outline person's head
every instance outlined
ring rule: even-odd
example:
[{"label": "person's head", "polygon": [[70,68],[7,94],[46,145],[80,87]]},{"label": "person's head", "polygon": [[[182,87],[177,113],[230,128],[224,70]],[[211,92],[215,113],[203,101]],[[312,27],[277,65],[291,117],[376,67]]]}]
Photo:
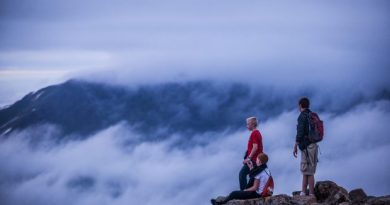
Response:
[{"label": "person's head", "polygon": [[256,164],[259,166],[263,164],[266,164],[268,161],[268,156],[264,153],[260,153],[257,158],[256,160]]},{"label": "person's head", "polygon": [[247,126],[248,130],[252,131],[253,130],[257,127],[258,123],[257,119],[255,118],[257,117],[250,117],[246,119]]},{"label": "person's head", "polygon": [[310,107],[310,102],[308,98],[307,97],[303,97],[299,100],[298,104],[300,111],[304,111],[302,110],[306,109]]}]

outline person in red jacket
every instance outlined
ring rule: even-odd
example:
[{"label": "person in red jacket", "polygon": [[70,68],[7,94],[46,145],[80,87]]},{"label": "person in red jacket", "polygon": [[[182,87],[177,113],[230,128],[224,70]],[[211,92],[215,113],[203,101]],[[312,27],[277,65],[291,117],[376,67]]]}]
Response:
[{"label": "person in red jacket", "polygon": [[257,128],[258,124],[256,117],[250,117],[246,119],[247,125],[248,130],[252,132],[251,133],[248,142],[246,154],[245,154],[243,162],[243,166],[240,171],[239,174],[239,178],[240,190],[244,190],[247,186],[248,182],[247,181],[247,175],[249,174],[250,170],[247,164],[249,160],[250,162],[251,160],[254,165],[256,162],[256,160],[259,154],[264,152],[263,151],[262,136],[260,132]]}]

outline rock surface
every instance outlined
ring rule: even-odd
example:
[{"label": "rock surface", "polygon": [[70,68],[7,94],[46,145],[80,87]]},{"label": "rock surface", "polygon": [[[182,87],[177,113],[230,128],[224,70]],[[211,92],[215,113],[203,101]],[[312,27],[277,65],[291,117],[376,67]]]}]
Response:
[{"label": "rock surface", "polygon": [[366,203],[363,204],[366,205],[390,205],[390,195],[386,195],[388,196],[374,197],[367,197],[367,199]]},{"label": "rock surface", "polygon": [[264,205],[264,199],[258,198],[258,199],[242,200],[233,200],[228,202],[227,204],[230,205]]},{"label": "rock surface", "polygon": [[308,205],[313,204],[317,202],[317,200],[315,196],[293,196],[293,199],[290,201],[294,204],[299,205]]},{"label": "rock surface", "polygon": [[331,205],[341,204],[341,203],[350,201],[348,194],[348,193],[344,188],[339,186],[335,183],[331,181],[321,181],[316,183],[315,188],[315,195],[318,201],[318,202]]},{"label": "rock surface", "polygon": [[286,205],[290,204],[290,202],[292,198],[293,197],[283,194],[279,195],[277,195],[270,197],[266,198],[264,201],[264,205],[278,205],[278,204],[282,205]]},{"label": "rock surface", "polygon": [[351,191],[350,191],[348,195],[349,195],[349,198],[352,202],[357,203],[361,203],[365,201],[367,197],[367,196],[363,189],[355,189]]},{"label": "rock surface", "polygon": [[[349,192],[345,189],[334,182],[330,181],[318,181],[315,186],[315,196],[299,196],[299,192],[293,192],[293,197],[285,194],[276,195],[271,197],[261,198],[246,200],[233,200],[228,202],[227,205],[390,205],[390,195],[377,197],[367,196],[363,189],[355,189]],[[220,196],[218,199],[222,199]]]}]

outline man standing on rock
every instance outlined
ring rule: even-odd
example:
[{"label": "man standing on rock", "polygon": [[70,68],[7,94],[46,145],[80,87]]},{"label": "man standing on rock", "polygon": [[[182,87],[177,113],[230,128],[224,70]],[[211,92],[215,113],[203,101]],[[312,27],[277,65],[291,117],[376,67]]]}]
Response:
[{"label": "man standing on rock", "polygon": [[301,158],[300,169],[303,176],[302,185],[302,189],[300,195],[306,195],[307,186],[309,186],[309,194],[314,196],[314,186],[315,180],[314,175],[316,171],[316,168],[318,160],[318,146],[316,143],[312,143],[308,142],[309,128],[309,118],[311,111],[309,110],[310,102],[308,98],[304,97],[300,99],[298,104],[300,113],[298,120],[297,129],[296,142],[293,149],[293,154],[296,159],[297,155],[297,146],[301,151]]},{"label": "man standing on rock", "polygon": [[244,155],[243,166],[241,170],[240,169],[239,178],[240,190],[243,190],[247,188],[247,175],[249,174],[250,170],[250,169],[247,164],[249,160],[250,161],[254,164],[256,163],[256,159],[260,153],[263,153],[262,137],[260,132],[257,128],[258,124],[256,117],[248,117],[246,121],[248,130],[251,131],[251,134],[248,141],[247,150],[245,156]]}]

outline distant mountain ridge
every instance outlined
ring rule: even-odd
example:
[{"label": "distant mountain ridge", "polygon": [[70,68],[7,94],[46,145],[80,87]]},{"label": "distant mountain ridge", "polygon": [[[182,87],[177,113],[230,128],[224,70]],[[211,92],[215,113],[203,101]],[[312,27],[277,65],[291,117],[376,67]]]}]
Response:
[{"label": "distant mountain ridge", "polygon": [[[239,84],[231,84],[221,90],[209,82],[169,83],[157,85],[142,86],[134,89],[76,80],[71,80],[62,84],[50,86],[29,94],[10,106],[0,111],[0,135],[6,135],[16,130],[24,129],[30,126],[45,123],[57,125],[61,128],[64,135],[69,134],[87,135],[103,129],[122,121],[127,122],[140,132],[147,133],[154,133],[157,129],[162,128],[168,132],[187,134],[211,131],[219,131],[228,128],[236,129],[244,125],[243,120],[250,115],[254,115],[254,109],[264,109],[273,104],[265,104],[251,98],[260,96],[253,95],[249,87]],[[281,107],[272,110],[278,114],[282,111]]]},{"label": "distant mountain ridge", "polygon": [[[70,80],[62,84],[50,86],[29,94],[10,106],[0,110],[0,136],[6,136],[15,131],[41,124],[52,124],[60,127],[63,135],[75,134],[79,136],[87,136],[123,121],[132,126],[135,131],[145,134],[149,134],[150,138],[159,138],[174,133],[191,135],[195,133],[216,132],[229,129],[233,130],[245,128],[245,118],[254,115],[260,117],[262,121],[288,110],[295,109],[298,95],[291,94],[285,95],[281,94],[276,95],[270,90],[255,90],[244,84],[234,83],[223,85],[219,85],[206,81],[201,81],[182,83],[168,83],[152,85],[146,85],[132,88],[75,80]],[[362,101],[359,97],[356,101],[351,100],[350,104],[354,105]],[[380,98],[390,99],[387,91]]]}]

